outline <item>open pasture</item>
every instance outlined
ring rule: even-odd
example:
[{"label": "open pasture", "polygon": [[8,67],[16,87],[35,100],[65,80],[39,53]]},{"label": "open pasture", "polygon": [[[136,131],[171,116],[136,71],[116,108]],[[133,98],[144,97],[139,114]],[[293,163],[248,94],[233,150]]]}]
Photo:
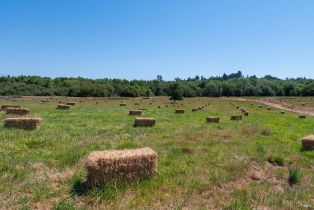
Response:
[{"label": "open pasture", "polygon": [[[276,108],[267,111],[267,106],[253,102],[237,101],[215,98],[197,98],[185,99],[174,104],[166,97],[159,97],[127,99],[115,98],[35,98],[0,99],[0,104],[22,105],[30,110],[29,117],[40,117],[42,120],[40,128],[35,130],[9,129],[0,124],[0,209],[179,209],[314,209],[314,151],[302,151],[301,138],[314,133],[314,117],[299,118],[298,114],[286,111],[284,115]],[[98,188],[87,189],[84,184],[87,174],[84,162],[87,155],[93,151],[130,149],[150,147],[157,153],[157,174],[150,179],[126,183],[121,182],[105,184]],[[141,117],[156,119],[156,125],[149,127],[134,127],[135,116],[129,116],[129,110],[142,110]],[[59,101],[76,103],[69,110],[56,109]],[[249,116],[243,116],[242,120],[230,121],[231,115],[242,115],[241,109],[250,112]],[[314,98],[298,98],[296,104],[309,104]],[[220,123],[209,123],[205,120],[209,116],[220,117]],[[5,111],[1,111],[0,116],[1,122],[7,117]],[[179,115],[174,112],[180,108],[185,112]],[[192,108],[203,107],[202,109],[192,112]]]}]

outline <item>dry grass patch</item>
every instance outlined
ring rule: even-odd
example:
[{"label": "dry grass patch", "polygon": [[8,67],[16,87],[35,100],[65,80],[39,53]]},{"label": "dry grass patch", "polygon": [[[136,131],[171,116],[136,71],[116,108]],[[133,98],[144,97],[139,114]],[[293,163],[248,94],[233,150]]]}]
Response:
[{"label": "dry grass patch", "polygon": [[157,155],[151,148],[145,147],[147,148],[134,149],[122,150],[118,150],[100,151],[92,152],[88,155],[86,160],[87,178],[87,186],[101,186],[108,182],[123,181],[133,181],[137,179],[146,179],[151,177],[155,175],[157,170],[157,163],[156,159]]}]

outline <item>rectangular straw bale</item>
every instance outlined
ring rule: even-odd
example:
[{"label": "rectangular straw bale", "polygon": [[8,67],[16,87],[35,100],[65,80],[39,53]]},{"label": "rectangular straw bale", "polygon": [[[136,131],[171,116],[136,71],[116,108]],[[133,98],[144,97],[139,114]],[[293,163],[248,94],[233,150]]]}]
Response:
[{"label": "rectangular straw bale", "polygon": [[142,110],[130,110],[129,113],[129,115],[141,115],[142,114]]},{"label": "rectangular straw bale", "polygon": [[63,110],[67,109],[70,109],[71,106],[66,104],[58,104],[57,109],[65,109]]},{"label": "rectangular straw bale", "polygon": [[231,120],[242,120],[242,115],[232,115],[231,118]]},{"label": "rectangular straw bale", "polygon": [[21,108],[21,105],[10,105],[6,104],[1,106],[1,110],[4,110],[8,108]]},{"label": "rectangular straw bale", "polygon": [[75,106],[76,103],[74,102],[67,102],[66,105]]},{"label": "rectangular straw bale", "polygon": [[134,126],[139,127],[146,127],[155,125],[156,121],[154,118],[146,118],[139,117],[135,118],[135,121]]},{"label": "rectangular straw bale", "polygon": [[314,150],[314,135],[311,135],[307,136],[303,138],[302,138],[301,142],[302,140],[302,149],[305,150]]},{"label": "rectangular straw bale", "polygon": [[177,109],[176,108],[175,113],[184,113],[185,112],[184,109]]},{"label": "rectangular straw bale", "polygon": [[120,106],[126,106],[126,103],[120,103]]},{"label": "rectangular straw bale", "polygon": [[39,128],[42,120],[41,119],[41,118],[36,117],[34,118],[6,118],[4,121],[4,127],[7,128],[13,128],[30,129],[35,129]]},{"label": "rectangular straw bale", "polygon": [[249,112],[247,111],[246,110],[243,114],[245,115],[243,116],[249,116]]},{"label": "rectangular straw bale", "polygon": [[198,108],[194,108],[193,107],[192,112],[195,112],[199,110]]},{"label": "rectangular straw bale", "polygon": [[29,113],[29,109],[25,108],[15,108],[10,107],[6,108],[6,114],[12,114],[21,115],[25,115]]},{"label": "rectangular straw bale", "polygon": [[220,122],[220,118],[216,116],[210,116],[206,118],[206,120],[207,122],[218,123]]},{"label": "rectangular straw bale", "polygon": [[125,181],[130,182],[139,179],[146,179],[151,177],[155,175],[157,170],[157,161],[156,159],[157,155],[151,148],[145,147],[146,148],[134,149],[118,150],[98,151],[92,152],[87,156],[85,165],[87,170],[87,185],[90,187],[97,186],[101,186],[108,183],[119,181]]},{"label": "rectangular straw bale", "polygon": [[305,119],[306,117],[307,116],[302,114],[300,115],[299,116],[300,119]]}]

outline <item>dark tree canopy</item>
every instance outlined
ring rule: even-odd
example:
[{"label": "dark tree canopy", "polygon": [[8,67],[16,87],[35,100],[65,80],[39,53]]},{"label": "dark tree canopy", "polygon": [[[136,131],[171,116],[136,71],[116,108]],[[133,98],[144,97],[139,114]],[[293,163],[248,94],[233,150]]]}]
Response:
[{"label": "dark tree canopy", "polygon": [[171,96],[175,100],[179,100],[185,97],[208,96],[212,97],[227,96],[314,96],[314,81],[309,79],[301,78],[284,80],[268,75],[258,79],[256,76],[244,77],[241,71],[229,75],[224,74],[220,77],[212,77],[196,76],[191,78],[183,79],[177,78],[173,81],[165,81],[160,74],[153,80],[131,80],[131,81],[120,79],[88,79],[79,77],[77,78],[66,78],[62,77],[51,79],[53,78],[34,76],[17,76],[19,77],[4,76],[0,77],[0,95],[13,95],[17,96],[21,95],[48,96],[100,97],[119,96],[127,97],[150,96],[161,96],[166,95]]}]

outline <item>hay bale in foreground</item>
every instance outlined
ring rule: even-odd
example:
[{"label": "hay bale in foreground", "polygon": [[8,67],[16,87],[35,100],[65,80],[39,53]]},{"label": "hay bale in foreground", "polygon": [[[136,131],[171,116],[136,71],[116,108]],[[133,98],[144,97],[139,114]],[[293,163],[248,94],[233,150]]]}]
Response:
[{"label": "hay bale in foreground", "polygon": [[4,110],[8,108],[21,108],[21,105],[10,105],[6,104],[1,106],[1,110]]},{"label": "hay bale in foreground", "polygon": [[186,112],[183,110],[185,109],[176,109],[175,112],[177,114]]},{"label": "hay bale in foreground", "polygon": [[76,103],[74,102],[67,102],[66,105],[75,106]]},{"label": "hay bale in foreground", "polygon": [[64,104],[58,104],[57,107],[57,109],[66,110],[66,109],[70,109],[72,107],[70,105]]},{"label": "hay bale in foreground", "polygon": [[299,115],[300,120],[301,119],[305,119],[306,117],[306,115],[301,115],[303,114]]},{"label": "hay bale in foreground", "polygon": [[302,137],[301,143],[302,141],[302,149],[305,150],[314,150],[314,135],[311,135],[307,136],[303,138]]},{"label": "hay bale in foreground", "polygon": [[40,120],[42,119],[37,117],[35,118],[6,118],[4,121],[4,127],[7,128],[14,128],[29,129],[31,130],[39,128],[42,120]]},{"label": "hay bale in foreground", "polygon": [[208,116],[210,117],[206,117],[206,120],[207,122],[218,123],[220,122],[220,118],[216,116]]},{"label": "hay bale in foreground", "polygon": [[139,117],[135,118],[135,121],[134,126],[137,127],[146,127],[155,125],[156,121],[154,118],[146,118]]},{"label": "hay bale in foreground", "polygon": [[85,165],[87,170],[87,186],[91,187],[96,186],[101,186],[108,183],[119,181],[125,181],[130,182],[139,179],[147,179],[155,175],[157,170],[157,163],[156,159],[157,155],[151,148],[145,147],[146,148],[134,149],[122,150],[118,150],[98,151],[92,152],[87,156]]},{"label": "hay bale in foreground", "polygon": [[129,115],[141,115],[142,114],[142,110],[130,110],[129,113]]},{"label": "hay bale in foreground", "polygon": [[21,115],[27,115],[29,113],[29,109],[25,108],[16,108],[8,107],[10,108],[6,108],[6,114],[10,114]]},{"label": "hay bale in foreground", "polygon": [[233,120],[242,120],[242,115],[232,115],[230,119]]}]

